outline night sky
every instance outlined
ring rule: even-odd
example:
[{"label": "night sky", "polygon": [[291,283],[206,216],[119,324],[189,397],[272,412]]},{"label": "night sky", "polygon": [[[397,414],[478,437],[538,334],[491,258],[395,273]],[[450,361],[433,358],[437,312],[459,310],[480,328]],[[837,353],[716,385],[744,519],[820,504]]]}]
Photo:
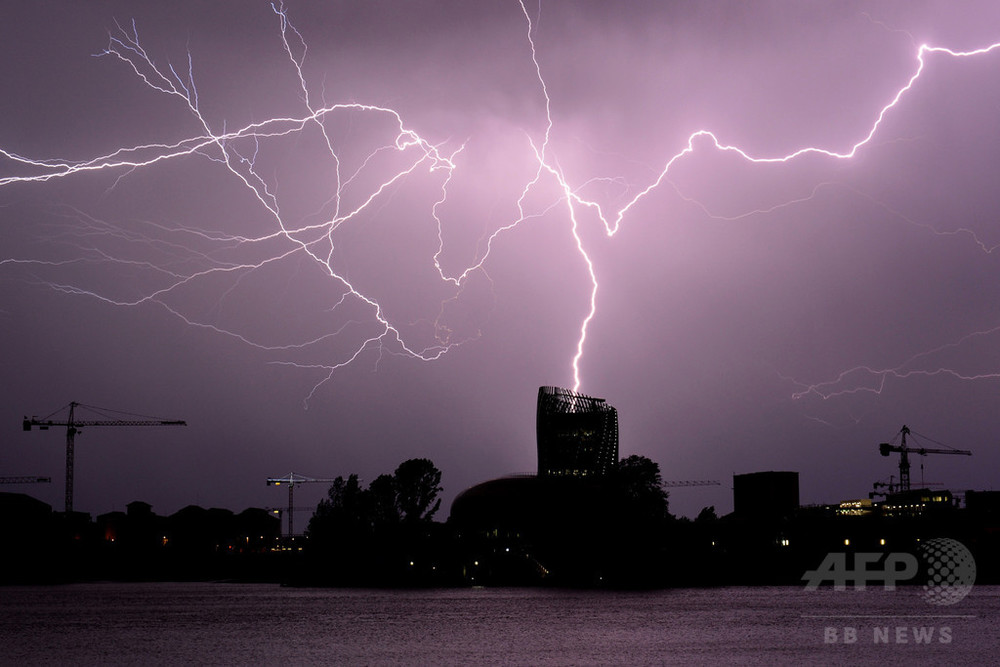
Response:
[{"label": "night sky", "polygon": [[[0,27],[0,399],[0,475],[49,475],[53,483],[17,488],[62,509],[65,430],[22,433],[23,415],[45,416],[72,402],[189,422],[188,428],[86,428],[77,440],[75,509],[100,514],[142,499],[163,515],[189,504],[233,508],[284,505],[287,496],[264,481],[292,471],[315,478],[358,473],[365,483],[410,457],[430,457],[443,472],[444,507],[464,488],[504,474],[535,471],[535,403],[538,385],[563,386],[608,399],[619,410],[621,455],[643,454],[658,462],[666,480],[721,480],[722,486],[672,490],[671,510],[690,517],[707,504],[731,511],[731,474],[765,470],[799,470],[803,504],[866,497],[874,482],[897,474],[897,460],[877,453],[902,427],[975,455],[914,458],[912,476],[957,491],[1000,487],[1000,187],[1000,49],[971,54],[1000,41],[1000,4],[993,2],[528,2],[291,2],[282,7],[240,2],[30,2],[7,6]],[[297,491],[301,504],[315,506],[326,484]]]}]

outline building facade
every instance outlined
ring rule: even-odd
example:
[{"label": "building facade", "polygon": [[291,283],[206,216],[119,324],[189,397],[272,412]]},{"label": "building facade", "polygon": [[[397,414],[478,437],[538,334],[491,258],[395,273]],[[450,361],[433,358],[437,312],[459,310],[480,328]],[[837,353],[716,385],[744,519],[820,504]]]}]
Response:
[{"label": "building facade", "polygon": [[539,390],[536,422],[538,457],[538,476],[543,477],[600,477],[612,473],[617,467],[619,452],[617,411],[603,399],[591,397],[566,389],[542,385]]}]

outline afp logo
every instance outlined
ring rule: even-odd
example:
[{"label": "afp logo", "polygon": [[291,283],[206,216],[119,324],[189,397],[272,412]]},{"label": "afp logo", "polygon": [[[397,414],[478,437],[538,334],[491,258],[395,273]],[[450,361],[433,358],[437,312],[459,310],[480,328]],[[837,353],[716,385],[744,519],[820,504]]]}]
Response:
[{"label": "afp logo", "polygon": [[924,598],[928,603],[942,606],[955,604],[963,599],[972,589],[976,576],[976,564],[973,556],[961,542],[948,538],[934,538],[921,545],[920,551],[927,567],[928,581],[924,588]]},{"label": "afp logo", "polygon": [[[919,562],[914,555],[903,552],[877,553],[861,552],[854,554],[853,567],[848,568],[847,553],[834,552],[827,555],[817,569],[808,571],[801,577],[806,583],[805,590],[815,590],[824,583],[831,583],[835,590],[845,590],[849,584],[858,589],[864,589],[868,583],[882,583],[885,590],[894,590],[897,583],[912,580],[919,572]],[[976,564],[973,556],[961,542],[950,538],[934,538],[922,544],[919,551],[927,574],[927,582],[924,586],[924,598],[930,605],[952,605],[958,603],[971,591],[976,575]]]}]

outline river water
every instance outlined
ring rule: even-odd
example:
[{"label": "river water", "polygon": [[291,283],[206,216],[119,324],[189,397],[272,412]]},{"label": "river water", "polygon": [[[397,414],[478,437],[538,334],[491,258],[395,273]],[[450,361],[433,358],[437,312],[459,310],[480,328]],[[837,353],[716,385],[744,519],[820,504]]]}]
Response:
[{"label": "river water", "polygon": [[513,589],[374,590],[364,589],[296,589],[264,584],[185,583],[90,583],[57,586],[0,588],[0,664],[527,664],[912,664],[916,663],[983,664],[996,662],[1000,644],[1000,587],[977,587],[960,603],[945,607],[927,604],[920,587],[836,591],[781,587],[692,589],[634,592]]}]

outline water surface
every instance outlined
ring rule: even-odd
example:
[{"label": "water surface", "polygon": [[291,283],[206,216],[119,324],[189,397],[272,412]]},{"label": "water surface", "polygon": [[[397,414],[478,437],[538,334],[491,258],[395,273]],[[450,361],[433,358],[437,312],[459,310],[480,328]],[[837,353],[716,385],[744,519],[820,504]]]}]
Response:
[{"label": "water surface", "polygon": [[895,591],[770,588],[681,589],[647,592],[579,591],[539,589],[464,589],[422,590],[290,589],[273,585],[204,583],[90,583],[60,586],[0,588],[0,636],[3,664],[485,664],[828,664],[832,662],[903,664],[930,662],[964,664],[993,662],[1000,644],[1000,587],[976,587],[962,603],[945,608],[925,603],[919,586]]}]

